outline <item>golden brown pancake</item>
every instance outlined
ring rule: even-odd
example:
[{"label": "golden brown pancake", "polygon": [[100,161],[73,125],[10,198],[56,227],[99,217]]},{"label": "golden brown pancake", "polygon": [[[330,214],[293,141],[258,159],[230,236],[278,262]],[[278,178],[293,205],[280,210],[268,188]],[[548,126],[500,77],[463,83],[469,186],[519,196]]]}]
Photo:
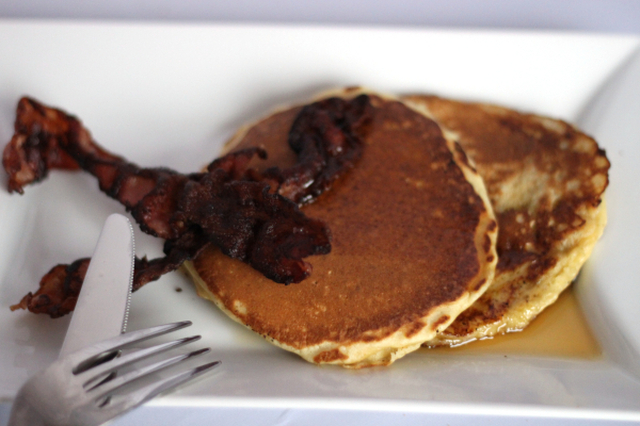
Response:
[{"label": "golden brown pancake", "polygon": [[485,294],[463,313],[442,333],[427,344],[432,345],[454,345],[499,334],[522,329],[546,307],[555,301],[558,296],[575,278],[602,232],[606,222],[606,213],[602,197],[608,183],[609,160],[594,140],[565,122],[530,114],[522,114],[509,109],[484,104],[459,102],[432,96],[407,96],[404,100],[434,119],[461,144],[483,178],[498,221],[499,233],[497,249],[499,258],[495,279]]},{"label": "golden brown pancake", "polygon": [[[412,351],[444,329],[486,289],[493,277],[496,262],[495,243],[497,228],[482,181],[467,161],[466,156],[456,143],[446,140],[437,124],[398,101],[371,95],[374,112],[363,155],[356,167],[313,203],[302,208],[306,215],[326,221],[332,232],[331,254],[309,258],[314,271],[304,282],[286,286],[272,282],[245,264],[229,258],[212,248],[196,258],[188,267],[195,280],[200,295],[213,301],[231,317],[282,348],[296,353],[309,362],[337,364],[354,368],[388,364]],[[294,155],[287,145],[287,133],[298,111],[297,107],[277,112],[243,130],[232,142],[233,149],[262,145],[269,154],[269,160],[255,165],[262,169],[274,165],[285,167],[294,163]]]}]

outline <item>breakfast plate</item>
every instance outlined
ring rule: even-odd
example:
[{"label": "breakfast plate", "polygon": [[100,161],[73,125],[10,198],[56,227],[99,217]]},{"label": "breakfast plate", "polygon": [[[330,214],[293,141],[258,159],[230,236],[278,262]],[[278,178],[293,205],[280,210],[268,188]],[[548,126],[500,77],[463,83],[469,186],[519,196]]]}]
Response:
[{"label": "breakfast plate", "polygon": [[[640,421],[640,330],[635,325],[640,306],[640,247],[638,243],[640,208],[640,121],[640,40],[634,37],[567,33],[380,29],[225,25],[194,25],[0,21],[0,140],[10,140],[17,99],[24,94],[77,115],[102,146],[142,166],[167,166],[182,172],[196,171],[218,155],[225,140],[241,125],[267,113],[274,106],[303,101],[316,92],[340,86],[363,85],[387,93],[429,93],[499,104],[575,122],[605,147],[612,165],[607,199],[609,226],[574,286],[582,310],[602,351],[599,356],[590,358],[499,352],[479,354],[420,350],[389,367],[350,371],[334,367],[317,367],[275,347],[232,321],[205,300],[199,299],[186,276],[176,271],[141,289],[132,297],[129,330],[188,318],[223,365],[217,373],[180,392],[157,400],[113,423],[121,425],[192,424],[207,420],[276,424],[311,417],[315,422],[345,424],[370,416],[370,424],[413,424],[426,419],[445,423],[538,424]],[[4,173],[0,179],[0,342],[0,399],[3,403],[2,419],[21,384],[33,373],[56,358],[70,318],[56,319],[8,310],[54,265],[89,255],[107,216],[124,208],[98,192],[94,179],[82,173],[53,172],[46,181],[26,188],[24,195],[7,193]],[[161,255],[161,242],[136,231],[137,253],[152,258]]]}]

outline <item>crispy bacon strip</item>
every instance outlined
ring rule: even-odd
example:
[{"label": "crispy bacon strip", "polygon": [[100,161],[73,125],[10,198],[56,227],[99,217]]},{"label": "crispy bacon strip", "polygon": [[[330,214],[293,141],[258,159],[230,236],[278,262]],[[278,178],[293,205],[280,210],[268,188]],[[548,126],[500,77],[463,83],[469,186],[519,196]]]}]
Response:
[{"label": "crispy bacon strip", "polygon": [[368,96],[361,95],[347,102],[340,98],[330,98],[305,106],[296,117],[289,134],[289,146],[297,154],[298,162],[293,167],[283,170],[276,168],[269,169],[261,176],[256,176],[254,171],[250,170],[253,179],[274,181],[279,194],[294,201],[300,205],[310,203],[323,192],[327,190],[358,161],[362,154],[362,141],[371,119],[371,107]]},{"label": "crispy bacon strip", "polygon": [[[230,256],[248,263],[274,281],[287,284],[301,281],[311,273],[311,266],[302,258],[330,252],[329,229],[320,221],[307,218],[296,205],[310,202],[353,166],[361,154],[362,138],[370,120],[371,108],[368,97],[363,95],[348,101],[336,98],[321,101],[304,107],[291,128],[289,144],[299,156],[298,164],[288,170],[270,169],[262,174],[246,167],[253,156],[266,157],[266,152],[257,148],[231,153],[212,162],[206,172],[185,175],[166,168],[142,168],[108,152],[96,144],[78,119],[58,109],[47,107],[32,99],[22,98],[18,105],[14,136],[3,152],[3,164],[9,176],[9,191],[22,193],[25,185],[44,179],[51,169],[83,169],[96,177],[101,190],[124,205],[146,233],[165,239],[165,257],[151,260],[137,258],[134,279],[134,290],[166,273],[176,269],[186,260],[193,258],[207,245],[213,243]],[[57,265],[41,280],[39,289],[35,294],[29,293],[12,309],[27,309],[35,313],[46,313],[53,317],[61,316],[73,310],[89,260],[81,259],[69,265]]]}]

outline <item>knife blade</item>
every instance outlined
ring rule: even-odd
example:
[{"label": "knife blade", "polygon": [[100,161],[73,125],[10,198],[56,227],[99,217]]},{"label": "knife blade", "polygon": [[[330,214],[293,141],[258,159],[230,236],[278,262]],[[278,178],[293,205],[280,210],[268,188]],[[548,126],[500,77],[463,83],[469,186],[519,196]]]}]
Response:
[{"label": "knife blade", "polygon": [[103,340],[114,337],[126,331],[133,278],[135,253],[132,223],[124,216],[119,214],[112,214],[107,219],[100,234],[97,244],[87,270],[59,357],[61,357]]}]

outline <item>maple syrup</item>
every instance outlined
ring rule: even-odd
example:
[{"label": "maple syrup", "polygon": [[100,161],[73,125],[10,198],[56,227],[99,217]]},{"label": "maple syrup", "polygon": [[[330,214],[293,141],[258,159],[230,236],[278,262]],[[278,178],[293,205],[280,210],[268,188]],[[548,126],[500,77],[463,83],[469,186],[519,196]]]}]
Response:
[{"label": "maple syrup", "polygon": [[458,355],[477,355],[486,354],[519,355],[590,359],[599,357],[602,353],[600,346],[590,330],[577,299],[572,285],[561,294],[556,302],[547,308],[522,331],[509,333],[492,338],[473,342],[456,347],[441,347],[433,349],[421,349],[427,351],[433,351],[440,354],[450,353]]}]

